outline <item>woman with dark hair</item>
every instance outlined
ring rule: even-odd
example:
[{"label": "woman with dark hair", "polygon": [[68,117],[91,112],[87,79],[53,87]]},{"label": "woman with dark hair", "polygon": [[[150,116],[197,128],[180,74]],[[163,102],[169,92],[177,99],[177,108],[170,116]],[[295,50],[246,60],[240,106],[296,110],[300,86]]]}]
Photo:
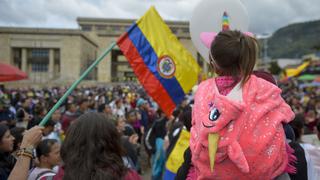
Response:
[{"label": "woman with dark hair", "polygon": [[23,133],[24,133],[26,129],[22,127],[17,127],[10,129],[10,133],[11,133],[15,140],[14,141],[13,153],[12,153],[15,157],[16,155],[17,150],[21,147],[20,146],[23,138]]},{"label": "woman with dark hair", "polygon": [[9,129],[6,125],[0,124],[0,180],[3,180],[7,179],[9,175],[15,164],[15,159],[11,154],[11,153],[13,150],[14,142],[14,138],[11,134]]},{"label": "woman with dark hair", "polygon": [[103,115],[96,113],[88,113],[79,117],[77,121],[70,126],[67,132],[66,137],[61,150],[61,156],[64,163],[64,179],[73,180],[102,180],[106,179],[111,180],[126,179],[124,180],[140,179],[136,172],[126,167],[122,158],[122,151],[120,142],[120,136],[114,124]]}]

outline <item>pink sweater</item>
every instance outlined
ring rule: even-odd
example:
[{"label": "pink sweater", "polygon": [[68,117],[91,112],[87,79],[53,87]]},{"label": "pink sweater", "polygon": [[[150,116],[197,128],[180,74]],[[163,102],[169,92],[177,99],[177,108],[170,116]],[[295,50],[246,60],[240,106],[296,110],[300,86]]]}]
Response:
[{"label": "pink sweater", "polygon": [[[200,84],[195,97],[195,103],[193,109],[193,113],[191,133],[190,146],[192,153],[192,162],[195,168],[197,179],[271,179],[281,174],[287,166],[288,160],[285,143],[285,137],[281,122],[289,123],[293,118],[294,114],[291,109],[280,96],[281,90],[274,85],[253,75],[241,90],[238,85],[226,96],[220,94],[217,87],[214,79],[210,79]],[[214,169],[212,173],[210,170],[208,151],[208,142],[207,138],[209,133],[218,133],[220,136]],[[208,117],[212,105],[218,109],[221,115],[216,121],[210,121]]]}]

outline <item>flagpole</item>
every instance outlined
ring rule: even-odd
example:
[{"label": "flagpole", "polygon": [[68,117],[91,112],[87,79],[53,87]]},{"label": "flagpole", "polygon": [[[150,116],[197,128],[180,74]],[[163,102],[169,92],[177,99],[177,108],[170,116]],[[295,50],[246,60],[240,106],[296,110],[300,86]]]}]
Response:
[{"label": "flagpole", "polygon": [[117,42],[113,42],[105,52],[97,59],[94,62],[80,77],[79,79],[74,82],[71,86],[59,100],[46,115],[42,120],[39,125],[42,126],[44,126],[52,115],[60,106],[71,93],[84,78],[92,71],[94,67],[95,67],[103,60],[106,55],[110,53],[111,50],[115,47],[116,43]]}]

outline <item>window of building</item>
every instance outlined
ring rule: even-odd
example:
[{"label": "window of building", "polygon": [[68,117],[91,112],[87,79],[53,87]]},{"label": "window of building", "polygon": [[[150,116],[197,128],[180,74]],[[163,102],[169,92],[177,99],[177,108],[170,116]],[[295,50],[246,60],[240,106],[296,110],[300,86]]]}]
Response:
[{"label": "window of building", "polygon": [[12,50],[13,58],[13,62],[14,66],[18,67],[20,70],[22,67],[22,54],[21,50],[22,52],[21,48],[13,48]]},{"label": "window of building", "polygon": [[49,50],[47,49],[33,49],[32,48],[31,53],[32,58],[40,58],[45,57],[43,58],[48,57],[49,57]]},{"label": "window of building", "polygon": [[27,53],[28,53],[28,63],[32,64],[31,65],[31,68],[32,72],[46,72],[48,71],[49,59],[49,49],[42,49],[38,48],[40,49],[29,49]]},{"label": "window of building", "polygon": [[91,31],[92,30],[92,26],[90,25],[82,25],[81,28],[83,31]]},{"label": "window of building", "polygon": [[106,27],[108,26],[104,25],[97,25],[96,28],[97,30],[102,31],[106,30]]},{"label": "window of building", "polygon": [[183,33],[189,33],[189,28],[183,28]]},{"label": "window of building", "polygon": [[115,31],[120,31],[121,30],[121,26],[112,26],[112,30]]},{"label": "window of building", "polygon": [[40,63],[32,63],[31,65],[33,73],[34,72],[47,72],[48,70],[48,64]]},{"label": "window of building", "polygon": [[[88,56],[87,59],[81,67],[80,72],[80,77],[91,65],[92,64],[93,64],[95,60],[90,58],[90,56]],[[98,68],[96,67],[94,67],[92,71],[91,69],[91,72],[83,79],[86,80],[97,80],[98,78],[97,79]]]},{"label": "window of building", "polygon": [[178,30],[179,29],[174,27],[172,28],[171,29],[174,34],[177,34]]},{"label": "window of building", "polygon": [[60,49],[54,49],[54,73],[56,74],[60,73]]}]

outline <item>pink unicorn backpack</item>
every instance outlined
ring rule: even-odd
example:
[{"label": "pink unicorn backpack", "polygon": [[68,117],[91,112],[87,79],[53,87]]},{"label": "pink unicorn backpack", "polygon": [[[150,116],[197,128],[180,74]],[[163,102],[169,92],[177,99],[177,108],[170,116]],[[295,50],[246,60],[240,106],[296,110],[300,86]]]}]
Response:
[{"label": "pink unicorn backpack", "polygon": [[[264,80],[253,75],[249,79],[242,88],[239,83],[235,86],[227,96],[221,95],[218,90],[214,78],[201,83],[195,95],[195,100],[192,115],[192,123],[190,143],[190,147],[192,154],[192,163],[195,168],[197,179],[272,179],[283,173],[288,163],[288,157],[285,142],[285,136],[282,123],[288,123],[294,118],[294,114],[290,108],[281,97],[281,90],[276,86]],[[219,136],[213,144],[210,137],[215,134]],[[216,151],[211,152],[212,147],[216,147]],[[211,163],[214,158],[214,164]]]}]

